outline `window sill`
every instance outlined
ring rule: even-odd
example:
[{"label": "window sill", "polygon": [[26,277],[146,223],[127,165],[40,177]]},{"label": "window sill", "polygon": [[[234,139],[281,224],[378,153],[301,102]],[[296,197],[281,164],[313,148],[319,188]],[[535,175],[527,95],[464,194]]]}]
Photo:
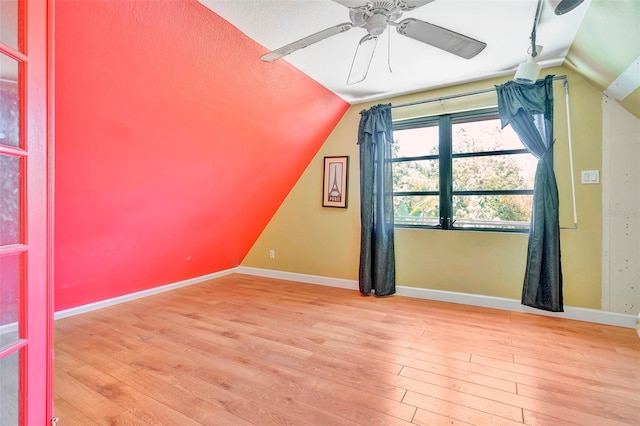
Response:
[{"label": "window sill", "polygon": [[501,233],[524,234],[529,234],[529,228],[509,228],[487,227],[455,227],[448,229],[443,229],[439,226],[419,225],[411,225],[395,224],[393,228],[400,229],[432,230],[445,231],[453,231],[476,232],[490,232]]}]

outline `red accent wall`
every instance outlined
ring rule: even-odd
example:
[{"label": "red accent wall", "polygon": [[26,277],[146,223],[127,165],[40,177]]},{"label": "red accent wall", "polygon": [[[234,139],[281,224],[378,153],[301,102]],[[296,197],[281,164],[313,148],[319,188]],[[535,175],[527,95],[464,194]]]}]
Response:
[{"label": "red accent wall", "polygon": [[56,1],[55,58],[55,308],[61,310],[235,267],[239,264],[349,105],[284,61],[268,64],[258,59],[266,50],[196,1],[91,1]]}]

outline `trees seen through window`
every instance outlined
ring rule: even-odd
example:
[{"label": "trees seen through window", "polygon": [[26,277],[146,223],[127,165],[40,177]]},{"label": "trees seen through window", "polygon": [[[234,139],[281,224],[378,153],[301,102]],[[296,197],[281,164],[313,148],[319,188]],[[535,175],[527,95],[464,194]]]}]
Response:
[{"label": "trees seen through window", "polygon": [[482,111],[474,113],[454,114],[394,123],[393,165],[394,175],[394,212],[396,225],[404,226],[441,227],[445,229],[527,229],[529,224],[535,171],[537,159],[527,151],[511,128],[500,129],[500,121],[495,111]]}]

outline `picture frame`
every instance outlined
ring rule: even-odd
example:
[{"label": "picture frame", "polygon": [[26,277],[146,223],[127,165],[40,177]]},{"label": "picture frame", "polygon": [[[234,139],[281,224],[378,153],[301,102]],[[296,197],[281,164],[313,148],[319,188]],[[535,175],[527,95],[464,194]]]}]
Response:
[{"label": "picture frame", "polygon": [[347,208],[349,156],[328,156],[324,158],[323,183],[323,196],[322,207]]}]

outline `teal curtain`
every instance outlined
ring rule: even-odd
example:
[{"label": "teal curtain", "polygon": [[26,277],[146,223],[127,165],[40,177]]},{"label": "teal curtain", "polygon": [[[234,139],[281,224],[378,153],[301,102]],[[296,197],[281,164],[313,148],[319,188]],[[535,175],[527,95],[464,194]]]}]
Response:
[{"label": "teal curtain", "polygon": [[507,125],[511,125],[529,152],[538,158],[534,187],[532,214],[529,235],[527,259],[522,298],[522,304],[540,309],[557,312],[563,311],[563,296],[560,245],[560,234],[558,209],[559,205],[557,185],[553,167],[553,76],[548,76],[532,85],[521,84],[511,81],[496,88],[498,96],[498,107],[503,129]]},{"label": "teal curtain", "polygon": [[373,290],[378,297],[395,294],[395,268],[392,169],[391,158],[391,143],[393,142],[391,108],[390,104],[380,104],[362,112],[358,135],[358,142],[360,153],[361,236],[361,245],[359,275],[359,289],[362,294],[369,295]]}]

